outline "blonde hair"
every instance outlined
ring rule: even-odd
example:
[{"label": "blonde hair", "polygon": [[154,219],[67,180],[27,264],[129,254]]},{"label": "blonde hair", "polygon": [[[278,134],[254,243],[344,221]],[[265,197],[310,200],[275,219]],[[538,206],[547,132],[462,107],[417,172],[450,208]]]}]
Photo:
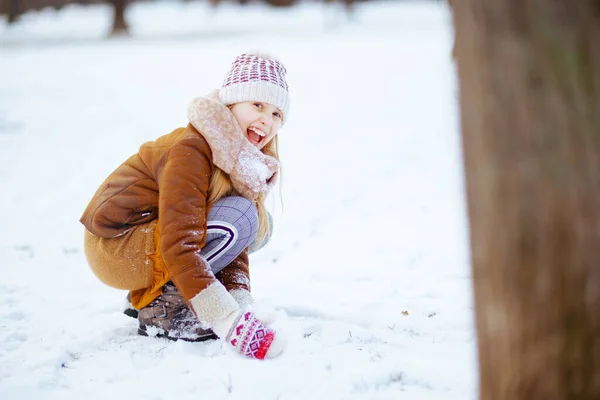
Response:
[{"label": "blonde hair", "polygon": [[[218,167],[214,166],[212,173],[208,191],[208,197],[207,202],[210,208],[217,201],[223,197],[233,194],[233,186],[230,177]],[[256,245],[260,245],[269,233],[269,220],[267,211],[264,203],[267,197],[267,193],[261,193],[254,202],[258,212],[258,231],[255,240]],[[277,135],[275,135],[272,140],[263,147],[261,151],[266,155],[273,157],[279,161]]]}]

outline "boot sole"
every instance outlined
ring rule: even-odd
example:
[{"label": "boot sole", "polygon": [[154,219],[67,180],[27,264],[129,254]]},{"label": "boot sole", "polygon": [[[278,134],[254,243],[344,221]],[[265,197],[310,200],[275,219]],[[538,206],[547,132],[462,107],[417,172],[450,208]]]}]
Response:
[{"label": "boot sole", "polygon": [[123,311],[123,313],[126,315],[135,319],[139,318],[138,317],[138,312],[136,309],[130,308],[128,308]]},{"label": "boot sole", "polygon": [[[206,335],[200,336],[196,338],[177,337],[173,337],[163,334],[158,334],[154,336],[160,338],[165,338],[169,340],[174,341],[182,340],[188,342],[201,342],[215,339],[219,338],[213,333],[207,333]],[[149,337],[145,326],[140,325],[138,329],[138,335],[142,336]]]}]

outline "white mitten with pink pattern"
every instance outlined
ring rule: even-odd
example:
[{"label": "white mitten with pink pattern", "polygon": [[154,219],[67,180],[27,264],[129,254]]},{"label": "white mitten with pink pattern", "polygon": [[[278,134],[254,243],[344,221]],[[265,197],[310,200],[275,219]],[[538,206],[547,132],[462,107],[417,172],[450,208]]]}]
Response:
[{"label": "white mitten with pink pattern", "polygon": [[258,319],[253,312],[248,309],[241,312],[235,312],[226,318],[215,323],[212,330],[221,338],[234,348],[237,352],[247,357],[260,359],[277,357],[283,350],[285,346],[285,340],[271,328],[266,326],[263,322]]},{"label": "white mitten with pink pattern", "polygon": [[267,325],[271,325],[279,319],[281,312],[274,309],[270,307],[259,304],[255,304],[250,292],[244,289],[233,289],[229,291],[229,292],[236,301],[241,308],[245,308],[251,306],[254,313],[257,318]]}]

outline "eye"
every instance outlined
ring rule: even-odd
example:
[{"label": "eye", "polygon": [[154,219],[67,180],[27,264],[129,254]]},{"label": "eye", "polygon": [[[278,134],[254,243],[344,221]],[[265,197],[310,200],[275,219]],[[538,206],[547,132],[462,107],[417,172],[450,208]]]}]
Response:
[{"label": "eye", "polygon": [[279,119],[282,119],[281,113],[277,111],[275,112],[273,112],[273,116],[274,116]]},{"label": "eye", "polygon": [[258,108],[258,109],[262,109],[263,108],[263,104],[259,102],[255,102],[257,103],[254,103],[254,106]]}]

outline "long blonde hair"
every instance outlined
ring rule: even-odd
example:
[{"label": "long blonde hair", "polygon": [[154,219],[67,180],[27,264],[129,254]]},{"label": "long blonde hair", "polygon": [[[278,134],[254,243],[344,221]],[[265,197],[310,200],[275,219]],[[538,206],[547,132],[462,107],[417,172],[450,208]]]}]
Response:
[{"label": "long blonde hair", "polygon": [[[208,191],[208,198],[207,202],[210,208],[217,201],[223,197],[233,194],[233,186],[230,177],[218,167],[214,166],[212,173]],[[254,202],[257,208],[259,225],[257,234],[254,242],[258,245],[262,243],[269,233],[269,220],[267,211],[264,203],[267,197],[267,193],[261,193]],[[264,146],[261,150],[264,154],[273,157],[279,161],[277,134],[271,141]],[[281,178],[281,170],[280,172],[280,180]]]}]

